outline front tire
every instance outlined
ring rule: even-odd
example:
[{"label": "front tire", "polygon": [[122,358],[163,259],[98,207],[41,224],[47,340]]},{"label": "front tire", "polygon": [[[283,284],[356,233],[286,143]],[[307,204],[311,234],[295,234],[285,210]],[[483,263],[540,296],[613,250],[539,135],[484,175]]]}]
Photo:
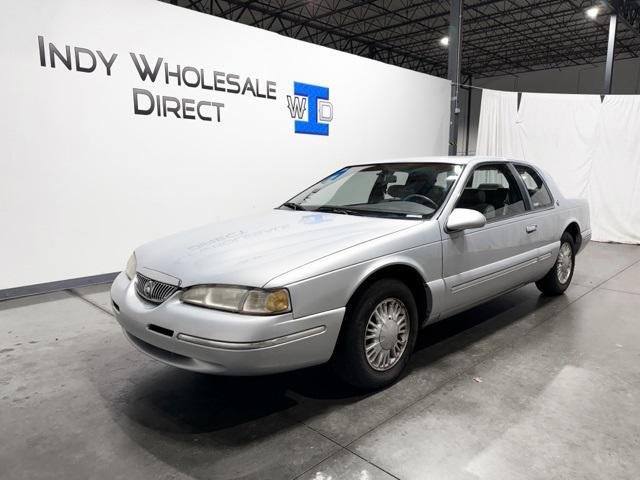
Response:
[{"label": "front tire", "polygon": [[573,276],[575,265],[575,246],[573,238],[569,233],[564,232],[561,238],[559,253],[555,263],[551,270],[540,280],[536,282],[536,286],[543,294],[553,296],[561,295],[566,290],[570,284]]},{"label": "front tire", "polygon": [[376,389],[389,385],[398,379],[405,367],[414,348],[418,327],[418,318],[416,302],[411,291],[406,284],[396,279],[388,278],[375,281],[350,302],[343,323],[343,327],[332,362],[335,371],[345,382],[357,387],[367,389]]}]

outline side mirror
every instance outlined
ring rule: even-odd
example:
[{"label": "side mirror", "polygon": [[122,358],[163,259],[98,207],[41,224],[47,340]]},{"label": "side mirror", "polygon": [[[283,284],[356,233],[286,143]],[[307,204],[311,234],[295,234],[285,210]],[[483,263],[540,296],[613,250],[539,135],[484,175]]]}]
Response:
[{"label": "side mirror", "polygon": [[447,230],[452,231],[461,231],[467,229],[478,228],[483,227],[486,223],[486,217],[478,211],[470,209],[460,208],[455,208],[451,213],[448,218],[446,225]]}]

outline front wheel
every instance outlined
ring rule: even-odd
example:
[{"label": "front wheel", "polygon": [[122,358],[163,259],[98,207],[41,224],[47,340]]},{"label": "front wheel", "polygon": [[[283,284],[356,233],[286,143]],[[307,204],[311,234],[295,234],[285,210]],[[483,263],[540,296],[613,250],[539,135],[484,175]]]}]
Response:
[{"label": "front wheel", "polygon": [[565,232],[561,238],[560,246],[557,259],[551,270],[540,280],[536,282],[536,286],[544,294],[553,296],[562,294],[568,287],[571,282],[573,276],[575,265],[575,247],[573,239],[571,235]]},{"label": "front wheel", "polygon": [[343,327],[333,359],[334,370],[346,382],[357,387],[369,389],[381,388],[393,382],[399,377],[407,363],[415,343],[418,327],[416,302],[409,288],[399,280],[389,278],[379,280],[371,284],[352,301],[343,320]]}]

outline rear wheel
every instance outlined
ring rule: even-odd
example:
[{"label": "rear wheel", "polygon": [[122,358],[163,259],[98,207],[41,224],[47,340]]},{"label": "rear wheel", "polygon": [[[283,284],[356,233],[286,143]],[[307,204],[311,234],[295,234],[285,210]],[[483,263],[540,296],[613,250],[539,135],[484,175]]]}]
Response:
[{"label": "rear wheel", "polygon": [[558,256],[554,265],[550,271],[540,280],[536,282],[536,285],[541,292],[547,295],[560,295],[566,290],[571,282],[573,276],[575,265],[575,247],[573,238],[568,232],[564,232],[562,236]]},{"label": "rear wheel", "polygon": [[333,360],[333,365],[336,372],[343,380],[352,385],[368,389],[380,388],[393,382],[399,377],[407,363],[414,346],[418,327],[416,302],[409,288],[401,281],[389,278],[378,280],[370,285],[353,300],[348,308],[343,323],[343,327]]}]

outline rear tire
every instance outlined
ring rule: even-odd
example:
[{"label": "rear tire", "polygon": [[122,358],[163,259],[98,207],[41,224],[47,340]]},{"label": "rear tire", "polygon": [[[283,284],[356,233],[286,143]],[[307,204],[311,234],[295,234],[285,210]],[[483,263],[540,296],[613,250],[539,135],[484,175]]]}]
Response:
[{"label": "rear tire", "polygon": [[559,253],[554,265],[548,273],[540,280],[535,283],[537,287],[544,295],[555,296],[560,295],[567,289],[571,282],[575,267],[575,246],[573,238],[568,232],[564,232],[561,238]]},{"label": "rear tire", "polygon": [[406,284],[396,279],[386,278],[375,281],[350,302],[346,312],[341,333],[332,361],[334,370],[343,381],[357,387],[367,389],[376,389],[389,385],[399,378],[408,361],[416,341],[418,326],[417,306],[411,291]]}]

